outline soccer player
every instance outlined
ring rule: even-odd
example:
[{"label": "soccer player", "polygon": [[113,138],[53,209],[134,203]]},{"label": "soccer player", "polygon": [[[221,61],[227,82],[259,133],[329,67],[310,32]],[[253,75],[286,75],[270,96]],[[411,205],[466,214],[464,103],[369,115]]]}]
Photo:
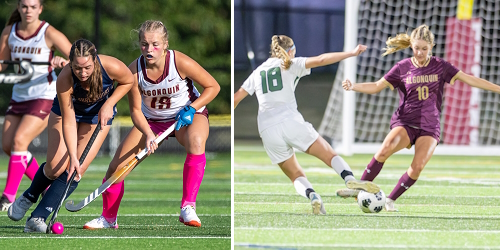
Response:
[{"label": "soccer player", "polygon": [[[72,44],[69,57],[70,63],[63,68],[57,81],[57,95],[53,103],[48,123],[48,135],[49,145],[47,153],[47,162],[42,164],[30,186],[12,205],[8,211],[9,218],[16,221],[21,220],[32,204],[36,203],[40,194],[50,185],[46,194],[27,220],[24,232],[46,232],[47,225],[45,221],[56,207],[65,189],[67,181],[75,170],[78,174],[68,193],[67,198],[77,188],[80,179],[97,153],[109,131],[112,120],[116,114],[116,104],[131,88],[134,80],[133,75],[124,63],[113,57],[104,55],[98,55],[95,46],[89,40],[80,39]],[[79,159],[99,121],[102,128],[82,165],[79,164]],[[119,82],[115,88],[114,81]]]},{"label": "soccer player", "polygon": [[[183,195],[181,200],[179,221],[189,226],[201,227],[201,222],[196,213],[196,199],[200,185],[202,181],[206,165],[205,146],[209,131],[208,111],[206,107],[219,93],[220,87],[216,80],[194,60],[179,51],[168,49],[168,30],[161,21],[149,20],[141,24],[140,28],[136,30],[142,55],[128,66],[134,75],[134,86],[128,95],[130,111],[134,126],[118,148],[105,176],[103,183],[135,157],[137,153],[147,147],[151,154],[158,147],[154,142],[155,134],[159,135],[177,121],[175,131],[169,136],[175,137],[180,144],[184,146],[187,154],[183,172]],[[101,216],[84,224],[84,229],[118,228],[117,219],[117,214],[124,192],[124,179],[128,173],[126,173],[103,193],[103,211]],[[196,82],[204,88],[201,96],[193,83]]]},{"label": "soccer player", "polygon": [[[392,117],[390,126],[391,130],[384,140],[380,148],[366,168],[362,176],[361,180],[373,181],[380,172],[385,161],[393,154],[404,148],[410,148],[415,144],[415,155],[409,168],[401,177],[393,190],[386,200],[385,210],[393,212],[398,210],[394,207],[395,200],[399,197],[416,182],[421,172],[431,157],[440,139],[440,119],[444,88],[446,83],[453,85],[455,81],[459,80],[471,86],[500,93],[500,86],[480,78],[464,73],[451,64],[440,58],[431,55],[434,44],[434,35],[425,24],[415,29],[410,36],[406,34],[399,34],[395,37],[387,40],[387,47],[384,56],[409,47],[413,49],[413,57],[405,59],[399,62],[382,78],[376,82],[371,82],[354,84],[347,78],[343,83],[343,89],[370,94],[377,93],[387,87],[398,90],[400,97],[399,106]],[[357,196],[358,190],[341,189],[337,191],[337,195],[344,197]]]},{"label": "soccer player", "polygon": [[327,53],[312,57],[295,57],[296,47],[292,39],[284,35],[273,35],[271,45],[270,58],[254,70],[241,87],[234,95],[234,107],[236,108],[240,101],[248,95],[256,94],[259,103],[258,120],[258,129],[265,149],[273,164],[277,164],[292,182],[297,192],[305,198],[310,199],[314,214],[327,214],[320,196],[316,193],[297,160],[293,148],[303,151],[316,157],[332,168],[342,177],[349,188],[360,189],[376,194],[380,188],[372,182],[360,182],[355,179],[349,166],[317,132],[310,123],[306,122],[298,111],[294,92],[300,78],[310,74],[311,68],[329,65],[350,57],[359,55],[366,50],[366,46],[358,45],[353,51],[347,52]]},{"label": "soccer player", "polygon": [[[51,65],[33,65],[34,73],[32,79],[26,83],[13,85],[12,97],[5,115],[2,133],[2,147],[4,152],[10,156],[6,184],[0,202],[0,211],[6,211],[15,199],[23,174],[32,180],[39,166],[34,156],[28,151],[28,147],[32,140],[36,137],[47,127],[48,117],[53,100],[56,95],[56,75],[53,69],[63,67],[68,61],[60,56],[53,56],[55,50],[59,51],[64,57],[68,58],[71,45],[65,35],[46,22],[39,19],[43,6],[42,0],[19,0],[16,8],[11,15],[0,37],[0,60],[10,60],[19,61],[24,60],[36,62],[47,62]],[[0,71],[6,70],[8,64],[0,64]],[[16,65],[15,70],[20,73]]]}]

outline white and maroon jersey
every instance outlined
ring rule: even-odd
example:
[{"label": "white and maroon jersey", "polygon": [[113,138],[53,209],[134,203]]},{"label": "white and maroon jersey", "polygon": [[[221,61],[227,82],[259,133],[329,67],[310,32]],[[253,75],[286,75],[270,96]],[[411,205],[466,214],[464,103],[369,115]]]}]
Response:
[{"label": "white and maroon jersey", "polygon": [[[168,121],[176,118],[175,116],[181,109],[195,101],[200,95],[190,78],[182,79],[178,72],[175,61],[175,54],[173,50],[168,50],[165,59],[165,65],[163,74],[157,79],[153,80],[148,77],[146,71],[146,62],[142,54],[137,60],[137,73],[139,90],[142,97],[142,112],[148,120],[155,121]],[[204,110],[205,106],[196,111],[200,112]]]},{"label": "white and maroon jersey", "polygon": [[[8,43],[11,53],[11,60],[17,61],[24,60],[36,62],[50,62],[54,52],[47,45],[45,39],[45,33],[50,24],[44,21],[43,20],[35,33],[28,37],[23,37],[18,34],[18,23],[13,24],[8,39]],[[15,101],[20,102],[37,99],[53,99],[56,95],[56,75],[52,68],[48,65],[33,65],[34,73],[32,79],[28,83],[14,84],[12,98]],[[18,73],[21,73],[18,65],[16,65],[14,70]]]},{"label": "white and maroon jersey", "polygon": [[292,63],[289,69],[281,68],[282,60],[278,58],[270,58],[256,68],[246,80],[241,87],[252,96],[255,92],[259,104],[258,119],[258,127],[260,132],[271,126],[282,122],[288,119],[304,120],[302,116],[298,111],[295,95],[295,89],[301,77],[305,76],[310,74],[311,70],[305,68],[306,57],[298,57],[292,59]]}]

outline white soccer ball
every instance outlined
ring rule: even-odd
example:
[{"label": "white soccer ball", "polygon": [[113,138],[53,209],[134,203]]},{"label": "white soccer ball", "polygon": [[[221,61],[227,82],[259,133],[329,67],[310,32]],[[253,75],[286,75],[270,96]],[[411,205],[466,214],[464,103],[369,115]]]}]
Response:
[{"label": "white soccer ball", "polygon": [[357,197],[358,204],[362,211],[366,213],[377,213],[383,210],[386,201],[386,197],[385,193],[381,190],[379,192],[375,194],[364,191],[360,191]]}]

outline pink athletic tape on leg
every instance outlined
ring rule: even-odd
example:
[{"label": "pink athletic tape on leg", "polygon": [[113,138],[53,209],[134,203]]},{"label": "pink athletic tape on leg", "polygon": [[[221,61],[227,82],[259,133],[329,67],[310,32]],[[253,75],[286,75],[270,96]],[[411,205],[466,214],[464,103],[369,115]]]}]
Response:
[{"label": "pink athletic tape on leg", "polygon": [[183,172],[183,195],[181,203],[181,208],[190,205],[196,208],[196,199],[204,174],[206,164],[206,160],[205,153],[201,154],[202,155],[187,154]]},{"label": "pink athletic tape on leg", "polygon": [[26,157],[22,154],[11,154],[9,161],[8,168],[8,172],[5,189],[4,188],[3,196],[9,199],[10,202],[14,202],[15,200],[18,189],[24,173],[26,170],[26,161],[22,159]]},{"label": "pink athletic tape on leg", "polygon": [[[102,215],[108,222],[112,222],[116,221],[117,217],[117,213],[122,199],[124,194],[124,181],[120,181],[122,182],[113,184],[102,194],[103,198],[103,210]],[[103,183],[107,180],[103,179]]]},{"label": "pink athletic tape on leg", "polygon": [[[39,165],[34,156],[32,156],[32,158],[31,162],[26,169],[26,170],[24,174],[31,180],[33,180],[34,177],[39,168]],[[31,160],[30,159],[26,159],[27,163]]]}]

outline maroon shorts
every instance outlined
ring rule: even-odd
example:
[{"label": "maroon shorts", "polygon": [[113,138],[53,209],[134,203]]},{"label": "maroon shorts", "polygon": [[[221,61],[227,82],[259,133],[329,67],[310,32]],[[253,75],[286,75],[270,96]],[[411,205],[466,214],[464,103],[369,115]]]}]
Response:
[{"label": "maroon shorts", "polygon": [[417,139],[422,136],[430,136],[434,138],[438,143],[439,145],[440,139],[440,131],[432,131],[434,132],[427,131],[420,129],[404,125],[398,125],[404,127],[407,132],[408,135],[410,140],[410,144],[407,146],[408,150],[413,145],[414,145]]},{"label": "maroon shorts", "polygon": [[[170,127],[171,125],[175,123],[175,120],[163,121],[155,121],[149,120],[148,123],[153,132],[157,134],[158,135],[160,135]],[[204,110],[200,112],[196,112],[195,114],[199,114],[204,115],[208,120],[209,115],[208,112],[208,108],[207,110],[206,106]],[[167,136],[168,137],[175,137],[175,129],[172,133]]]},{"label": "maroon shorts", "polygon": [[21,102],[17,102],[11,99],[7,110],[5,115],[31,115],[36,116],[43,120],[48,116],[51,110],[52,106],[53,100],[42,99],[38,99]]}]

